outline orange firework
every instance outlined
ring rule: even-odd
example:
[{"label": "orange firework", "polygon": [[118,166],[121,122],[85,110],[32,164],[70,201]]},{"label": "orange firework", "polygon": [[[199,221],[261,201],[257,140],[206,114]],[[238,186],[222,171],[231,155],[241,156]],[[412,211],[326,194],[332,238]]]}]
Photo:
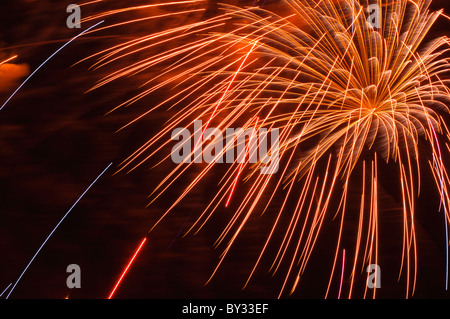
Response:
[{"label": "orange firework", "polygon": [[[284,234],[275,252],[270,270],[275,273],[281,268],[286,271],[279,294],[292,293],[299,284],[329,216],[340,221],[326,296],[330,294],[334,278],[339,276],[338,262],[348,214],[357,217],[357,227],[353,229],[354,247],[346,249],[351,261],[347,297],[353,297],[356,273],[379,261],[379,166],[393,162],[397,168],[396,183],[401,191],[403,224],[403,244],[400,271],[406,277],[406,297],[413,295],[416,283],[418,257],[415,220],[415,202],[420,191],[422,174],[432,174],[441,200],[447,228],[449,219],[449,179],[444,160],[450,150],[450,133],[445,121],[450,95],[444,75],[450,68],[445,55],[449,48],[448,38],[440,37],[424,42],[431,28],[442,13],[429,11],[430,1],[408,0],[359,2],[350,0],[285,0],[279,2],[276,12],[269,7],[239,7],[223,4],[221,14],[176,25],[164,30],[132,39],[94,55],[98,60],[93,67],[112,67],[127,57],[150,53],[134,63],[118,68],[95,85],[94,89],[126,76],[140,75],[152,71],[152,78],[143,84],[141,93],[119,105],[116,109],[136,103],[160,90],[170,89],[170,96],[125,126],[129,125],[166,106],[174,114],[159,132],[121,164],[120,170],[132,171],[173,142],[168,136],[178,127],[188,127],[202,119],[201,136],[212,126],[218,130],[225,145],[216,157],[223,157],[235,140],[227,138],[227,128],[234,127],[279,130],[279,146],[263,156],[255,163],[234,161],[221,178],[216,194],[187,232],[198,232],[223,204],[227,206],[237,182],[242,177],[249,188],[232,207],[234,213],[215,244],[225,246],[213,276],[237,238],[257,214],[273,215],[273,222],[246,284],[250,281],[277,234]],[[90,19],[104,18],[121,12],[165,6],[172,9],[165,13],[106,26],[110,28],[150,20],[205,12],[204,1],[191,0],[128,8],[94,16]],[[215,135],[211,133],[194,146],[189,155],[195,160],[181,162],[163,179],[152,193],[152,202],[176,183],[202,156],[196,151],[211,144]],[[201,170],[160,219],[164,218],[211,172],[217,161],[201,165]],[[279,153],[280,169],[267,174],[259,174],[275,151]],[[360,188],[357,212],[349,209],[351,184]],[[248,146],[243,157],[250,158],[252,151]],[[284,197],[281,205],[275,203],[279,193]],[[162,162],[171,160],[171,156],[165,153]],[[190,136],[198,142],[197,131]],[[339,297],[343,282],[340,278]],[[288,223],[282,222],[287,215]]]}]

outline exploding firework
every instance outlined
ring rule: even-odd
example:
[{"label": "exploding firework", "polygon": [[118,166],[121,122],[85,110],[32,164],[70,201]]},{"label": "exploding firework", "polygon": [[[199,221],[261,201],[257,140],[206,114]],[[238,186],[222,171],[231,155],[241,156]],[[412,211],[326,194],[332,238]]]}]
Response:
[{"label": "exploding firework", "polygon": [[[339,297],[343,286],[345,251],[347,251],[347,296],[353,297],[355,277],[370,265],[379,263],[380,167],[388,165],[395,168],[395,183],[400,193],[402,212],[402,247],[399,276],[405,276],[407,298],[414,293],[417,277],[418,252],[417,248],[415,204],[420,192],[424,175],[432,176],[441,199],[440,207],[446,231],[449,220],[449,178],[445,163],[450,147],[450,133],[446,124],[450,94],[445,77],[450,65],[446,56],[450,44],[445,36],[425,41],[432,26],[443,13],[429,10],[430,1],[414,0],[372,1],[331,1],[283,0],[276,4],[276,12],[269,5],[240,7],[223,4],[219,15],[208,15],[203,1],[192,0],[125,8],[90,17],[87,21],[114,16],[125,11],[157,8],[160,13],[139,19],[107,25],[104,29],[168,18],[176,19],[188,15],[202,15],[198,21],[173,25],[161,31],[131,39],[91,56],[98,59],[93,67],[118,67],[92,88],[98,88],[123,77],[137,76],[141,79],[146,72],[156,73],[142,85],[142,91],[114,109],[118,109],[142,102],[149,96],[162,91],[169,92],[168,97],[125,126],[129,126],[158,110],[165,109],[172,115],[159,132],[123,162],[118,171],[132,171],[158,154],[163,154],[159,164],[172,161],[170,154],[164,153],[171,144],[171,133],[179,127],[190,127],[202,119],[202,126],[191,134],[189,159],[180,163],[156,186],[151,195],[152,203],[196,168],[201,168],[156,224],[189,196],[216,167],[237,138],[227,138],[227,128],[258,129],[279,129],[278,145],[252,164],[249,160],[256,150],[248,146],[253,142],[262,145],[262,139],[247,136],[247,145],[222,174],[215,194],[187,231],[197,233],[219,211],[232,211],[228,222],[217,239],[216,246],[223,245],[224,249],[212,278],[236,241],[254,219],[263,214],[270,217],[271,224],[245,285],[249,283],[262,261],[270,256],[270,272],[284,271],[279,296],[291,293],[298,287],[328,221],[337,220],[339,227],[332,245],[334,251],[326,293],[327,297],[339,281]],[[218,143],[223,146],[215,155],[215,161],[200,164],[203,150]],[[259,173],[275,151],[279,157],[279,168],[265,174]],[[377,25],[369,23],[367,9],[375,8]],[[122,68],[121,60],[137,56],[139,60]],[[235,189],[245,182],[246,193],[236,194]],[[347,238],[353,238],[352,247],[342,245]],[[364,287],[364,298],[369,291]]]}]

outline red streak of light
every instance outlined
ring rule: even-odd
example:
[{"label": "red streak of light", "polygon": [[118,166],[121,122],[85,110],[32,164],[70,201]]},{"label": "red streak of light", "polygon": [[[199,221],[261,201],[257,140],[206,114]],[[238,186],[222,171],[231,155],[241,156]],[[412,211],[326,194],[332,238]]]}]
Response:
[{"label": "red streak of light", "polygon": [[108,298],[109,299],[111,299],[121,282],[131,265],[137,256],[141,249],[145,243],[147,238],[144,238],[140,244],[138,248],[134,254],[132,258],[123,272],[119,279],[114,288],[110,294]]},{"label": "red streak of light", "polygon": [[342,266],[341,276],[339,292],[338,297],[338,299],[340,299],[342,287],[343,280],[344,274],[345,258],[345,249],[343,249],[343,253]]}]

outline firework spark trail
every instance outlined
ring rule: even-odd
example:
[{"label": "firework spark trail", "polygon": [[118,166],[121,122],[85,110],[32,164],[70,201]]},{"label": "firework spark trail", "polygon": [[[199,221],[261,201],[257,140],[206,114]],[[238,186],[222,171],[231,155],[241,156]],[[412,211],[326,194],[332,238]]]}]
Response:
[{"label": "firework spark trail", "polygon": [[67,42],[50,56],[31,73],[22,83],[11,95],[3,104],[0,108],[1,111],[6,105],[18,92],[28,81],[33,75],[37,72],[50,60],[58,53],[62,50],[68,45],[75,40],[87,32],[93,29],[104,22],[105,21],[101,21],[90,27],[71,39]]},{"label": "firework spark trail", "polygon": [[[99,14],[90,16],[83,19],[82,22],[85,22],[90,21],[96,19],[102,18],[113,15],[132,11],[159,7],[168,6],[178,5],[183,4],[187,4],[203,2],[206,0],[185,0],[183,1],[175,1],[163,3],[151,4],[147,5],[133,6],[120,9],[112,10]],[[89,3],[87,3],[83,5],[87,5]],[[152,17],[149,18],[153,18],[153,15]],[[136,20],[131,20],[134,21]]]},{"label": "firework spark trail", "polygon": [[439,157],[439,164],[434,153],[432,154],[434,163],[435,164],[436,172],[439,182],[441,190],[440,195],[439,213],[443,207],[444,213],[445,237],[446,264],[445,269],[446,276],[445,274],[445,290],[448,290],[449,262],[449,251],[448,220],[447,207],[444,194],[445,190],[444,189],[444,173],[443,168],[444,166],[442,158],[442,154],[437,135],[432,124],[429,119],[429,126],[437,148],[437,154]]},{"label": "firework spark trail", "polygon": [[[449,246],[448,227],[447,210],[446,205],[443,205],[444,211],[444,216],[445,234],[445,238],[446,260],[446,267],[445,286],[445,290],[448,290],[448,286],[449,258]],[[434,154],[433,153],[433,157],[438,176],[441,186],[441,200],[443,203],[445,199],[444,196],[444,188],[443,179],[441,175],[440,174],[439,166],[436,160],[436,158]],[[441,207],[440,206],[439,211],[441,211]]]},{"label": "firework spark trail", "polygon": [[342,254],[342,263],[340,284],[339,288],[338,299],[340,299],[341,295],[342,288],[344,275],[345,259],[345,249],[343,249]]},{"label": "firework spark trail", "polygon": [[12,284],[11,282],[4,290],[0,295],[0,297],[7,291]]},{"label": "firework spark trail", "polygon": [[137,256],[141,250],[143,246],[146,242],[147,238],[145,237],[141,242],[134,254],[127,265],[113,289],[107,299],[112,299],[112,298],[119,286],[122,280],[126,274]]},{"label": "firework spark trail", "polygon": [[230,191],[229,196],[225,204],[225,207],[228,207],[235,189],[238,182],[239,177],[245,165],[245,158],[248,154],[248,158],[250,159],[249,150],[251,145],[252,145],[258,122],[259,118],[256,118],[255,125],[252,131],[249,141],[246,146],[244,154],[244,161],[241,162],[243,163],[240,163],[238,171],[235,179],[231,187]]},{"label": "firework spark trail", "polygon": [[366,162],[364,161],[363,160],[362,183],[361,202],[360,207],[360,211],[358,225],[358,231],[356,240],[355,255],[353,263],[353,267],[351,275],[351,281],[349,290],[348,299],[350,299],[352,295],[355,276],[355,274],[358,263],[357,264],[359,254],[357,253],[359,250],[361,243],[363,227],[364,211],[364,203],[366,190]]},{"label": "firework spark trail", "polygon": [[14,56],[13,56],[1,62],[0,61],[0,65],[7,63],[17,58],[18,56],[16,55]]},{"label": "firework spark trail", "polygon": [[[355,233],[356,241],[348,297],[353,295],[357,269],[379,261],[379,177],[380,161],[398,163],[397,187],[401,192],[401,206],[403,227],[402,254],[399,277],[406,272],[406,297],[414,294],[417,274],[417,243],[415,225],[415,202],[420,191],[421,170],[418,159],[429,156],[421,148],[430,149],[435,163],[430,165],[447,219],[450,182],[437,135],[445,127],[447,134],[441,134],[448,149],[450,136],[443,115],[449,112],[450,91],[441,76],[450,70],[449,60],[441,57],[450,49],[447,37],[438,37],[426,45],[423,40],[443,11],[430,12],[428,1],[418,0],[377,1],[381,11],[381,28],[370,27],[364,12],[365,2],[355,0],[338,2],[329,0],[314,1],[284,0],[288,12],[281,16],[267,8],[222,5],[223,13],[212,19],[166,30],[147,37],[138,38],[99,53],[101,67],[157,44],[166,45],[172,39],[178,41],[186,33],[185,43],[112,72],[97,84],[96,88],[155,66],[162,66],[164,71],[144,83],[150,87],[119,106],[127,106],[160,89],[167,88],[180,90],[126,125],[132,124],[164,106],[177,111],[161,131],[128,157],[121,165],[120,170],[131,165],[131,172],[170,144],[165,136],[182,123],[193,123],[193,119],[205,118],[207,122],[202,128],[202,135],[214,117],[219,121],[218,129],[224,131],[228,127],[246,126],[256,117],[264,119],[260,125],[280,129],[279,153],[286,166],[275,176],[258,176],[256,171],[263,166],[262,161],[250,166],[244,181],[251,186],[218,237],[215,246],[224,243],[225,247],[213,276],[237,237],[255,214],[264,194],[270,194],[261,214],[267,211],[276,216],[263,247],[246,283],[251,279],[275,232],[283,233],[281,243],[270,268],[275,274],[289,254],[288,269],[280,294],[284,291],[292,276],[294,282],[291,293],[297,286],[314,249],[319,243],[319,236],[329,215],[340,216],[337,226],[339,230],[327,293],[338,274],[338,258],[348,219],[349,185],[354,183],[356,166],[362,175],[362,193],[358,203],[359,218]],[[223,201],[227,205],[239,175],[243,174],[243,163],[230,167],[220,180],[217,193],[188,231],[201,229]],[[168,173],[150,195],[152,203],[177,182],[201,155],[191,151],[192,162],[180,164]],[[154,225],[152,229],[201,182],[214,166],[208,163]],[[276,193],[286,190],[282,204],[272,211]],[[285,212],[289,200],[297,204],[289,217]],[[281,214],[289,221],[285,229],[281,229]],[[199,40],[191,41],[196,29],[201,30]],[[221,28],[224,21],[233,26],[225,32]],[[294,191],[294,182],[301,184],[299,192]],[[158,164],[171,159],[166,153]],[[341,274],[339,297],[344,285]],[[195,149],[200,145],[193,134]],[[146,44],[151,38],[159,42]]]},{"label": "firework spark trail", "polygon": [[110,163],[96,178],[89,186],[81,195],[65,214],[54,228],[41,245],[35,254],[25,268],[17,280],[14,284],[7,296],[6,299],[8,299],[11,294],[25,273],[29,267],[36,257],[53,234],[63,221],[69,214],[72,210],[83,197],[100,178],[110,167],[113,163]]},{"label": "firework spark trail", "polygon": [[448,227],[447,210],[445,205],[444,208],[444,220],[445,230],[446,238],[445,236],[446,244],[445,242],[446,256],[446,275],[445,286],[445,290],[448,290],[449,274],[449,240]]}]

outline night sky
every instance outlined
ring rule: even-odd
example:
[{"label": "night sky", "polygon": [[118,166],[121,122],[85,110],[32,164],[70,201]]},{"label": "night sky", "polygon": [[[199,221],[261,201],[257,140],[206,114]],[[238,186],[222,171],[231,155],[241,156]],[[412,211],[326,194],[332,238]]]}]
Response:
[{"label": "night sky", "polygon": [[[172,168],[165,166],[153,167],[159,158],[150,160],[129,174],[122,172],[114,174],[123,160],[158,132],[172,113],[159,111],[118,132],[121,127],[164,99],[167,92],[155,94],[131,106],[106,115],[113,108],[139,92],[138,86],[157,69],[115,82],[93,91],[86,93],[95,83],[109,72],[108,68],[89,70],[93,62],[76,63],[88,56],[135,36],[202,19],[217,12],[216,1],[207,1],[205,13],[148,22],[87,35],[68,45],[31,78],[13,99],[0,112],[0,292],[16,280],[44,240],[68,210],[92,182],[109,164],[114,163],[75,207],[55,232],[17,285],[10,298],[23,299],[106,298],[141,241],[185,185],[181,183],[147,208],[150,193]],[[283,279],[282,270],[274,276],[267,273],[267,265],[260,268],[246,289],[241,290],[253,266],[269,228],[265,220],[255,219],[237,243],[211,282],[205,285],[217,263],[223,248],[213,248],[214,242],[231,214],[224,209],[196,235],[181,236],[194,217],[214,195],[218,176],[206,176],[205,181],[150,234],[145,245],[115,294],[115,298],[270,298],[277,297]],[[81,29],[70,29],[66,27],[68,1],[53,0],[2,0],[0,6],[0,61],[15,55],[19,56],[0,71],[0,104],[4,102],[28,75],[68,40],[94,23],[86,22]],[[415,298],[446,298],[450,296],[445,290],[445,251],[443,243],[444,229],[438,212],[439,196],[425,186],[417,207],[417,227],[419,256],[418,277]],[[401,251],[401,205],[394,191],[390,189],[390,175],[381,178],[382,202],[380,265],[382,269],[382,287],[377,294],[382,298],[403,298],[405,294],[405,279],[397,280]],[[336,228],[331,219],[324,230],[322,246],[313,254],[303,282],[290,298],[324,298],[336,246],[325,243],[333,240]],[[81,8],[83,17],[125,5],[155,3],[156,1],[109,1]],[[81,288],[69,289],[66,285],[68,264],[78,264],[81,269]],[[429,37],[448,34],[450,22],[441,17]],[[155,52],[142,52],[121,61],[128,64]],[[450,14],[449,2],[433,0],[432,9],[444,8]],[[138,18],[155,13],[149,11],[125,14],[125,19]],[[276,11],[280,1],[272,0],[263,5]],[[227,2],[239,5],[251,5],[254,0]],[[359,285],[364,284],[366,273],[359,275]],[[330,298],[336,298],[337,291],[334,285]],[[435,183],[431,180],[424,180],[424,185]],[[238,191],[246,192],[244,183]],[[359,189],[353,189],[356,200]]]}]

